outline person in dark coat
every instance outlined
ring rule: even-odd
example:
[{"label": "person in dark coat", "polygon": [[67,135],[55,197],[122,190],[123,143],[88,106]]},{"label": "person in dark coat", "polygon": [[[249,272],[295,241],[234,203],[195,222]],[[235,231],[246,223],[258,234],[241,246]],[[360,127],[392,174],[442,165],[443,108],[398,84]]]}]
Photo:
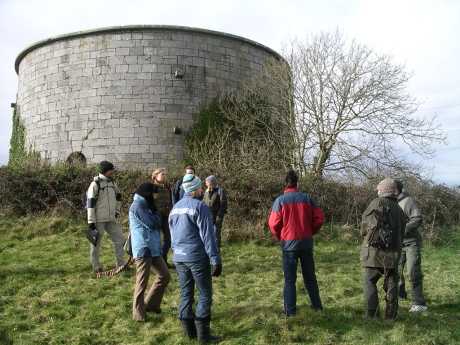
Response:
[{"label": "person in dark coat", "polygon": [[203,201],[210,209],[212,214],[215,227],[218,248],[222,247],[221,246],[221,236],[222,228],[224,217],[227,211],[227,195],[225,191],[222,187],[217,184],[217,178],[213,174],[205,179],[206,186],[206,190],[204,194]]},{"label": "person in dark coat", "polygon": [[[185,193],[184,188],[183,190],[182,184],[183,178],[180,178],[175,184],[172,194],[172,202],[174,206],[178,201],[180,201],[181,200]],[[195,170],[193,166],[192,165],[188,165],[186,166],[185,167],[185,175],[190,174],[194,175],[195,174]]]},{"label": "person in dark coat", "polygon": [[399,296],[404,299],[407,298],[405,285],[404,271],[407,265],[408,276],[412,286],[412,304],[408,312],[423,312],[428,310],[423,292],[423,275],[421,265],[422,237],[419,230],[423,220],[421,212],[413,198],[406,193],[402,181],[396,180],[397,190],[397,197],[399,205],[406,215],[407,221],[405,228],[402,244],[402,249],[401,258],[399,264]]},{"label": "person in dark coat", "polygon": [[168,181],[167,172],[166,168],[158,168],[153,171],[151,178],[155,188],[154,192],[154,196],[155,204],[158,210],[161,220],[161,228],[163,235],[163,242],[161,255],[169,268],[174,268],[174,265],[168,263],[168,254],[171,247],[171,236],[168,221],[169,214],[172,208],[172,189]]},{"label": "person in dark coat", "polygon": [[379,303],[377,285],[378,280],[383,277],[384,281],[383,286],[386,296],[385,319],[395,320],[398,309],[398,264],[401,252],[401,246],[403,233],[405,225],[405,215],[397,203],[396,194],[396,184],[394,180],[390,178],[386,178],[377,185],[378,197],[372,201],[362,215],[362,221],[361,234],[363,238],[361,249],[361,261],[363,268],[363,275],[364,293],[366,309],[366,316],[369,318],[374,318],[379,316]]}]

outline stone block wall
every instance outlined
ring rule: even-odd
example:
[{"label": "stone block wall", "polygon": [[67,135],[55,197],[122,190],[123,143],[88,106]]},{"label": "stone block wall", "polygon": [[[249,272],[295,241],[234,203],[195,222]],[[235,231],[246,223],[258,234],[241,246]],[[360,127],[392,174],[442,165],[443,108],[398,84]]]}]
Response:
[{"label": "stone block wall", "polygon": [[[26,49],[18,56],[16,64],[19,80],[17,99],[17,109],[25,125],[27,147],[35,150],[52,162],[63,161],[73,152],[81,152],[90,163],[108,159],[121,167],[145,167],[168,166],[183,159],[184,134],[193,124],[195,114],[220,91],[236,88],[241,81],[258,73],[268,58],[280,58],[276,52],[255,42],[236,36],[204,30],[179,27],[151,26],[135,26],[100,29],[61,36],[37,43]],[[175,126],[183,130],[181,134],[174,134]]]}]

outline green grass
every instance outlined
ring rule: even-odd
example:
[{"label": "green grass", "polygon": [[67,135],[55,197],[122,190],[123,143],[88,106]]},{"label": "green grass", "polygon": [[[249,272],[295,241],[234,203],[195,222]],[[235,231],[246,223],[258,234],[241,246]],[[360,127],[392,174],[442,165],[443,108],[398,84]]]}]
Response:
[{"label": "green grass", "polygon": [[[398,322],[368,321],[363,320],[361,277],[357,244],[340,240],[320,238],[317,242],[315,255],[320,289],[325,309],[321,314],[311,310],[299,276],[298,285],[298,316],[287,320],[281,315],[282,303],[282,274],[279,248],[275,245],[259,244],[252,242],[225,244],[223,249],[224,275],[214,280],[213,331],[224,338],[221,344],[320,344],[324,345],[345,344],[398,344],[431,345],[460,344],[460,240],[451,241],[447,247],[426,247],[423,254],[426,292],[430,310],[421,316],[408,314],[409,302],[402,301]],[[91,273],[88,258],[88,244],[81,232],[82,226],[74,221],[64,218],[4,219],[0,220],[0,344],[102,344],[195,344],[183,338],[177,317],[178,295],[177,277],[175,273],[165,296],[162,316],[150,316],[145,324],[131,321],[131,304],[134,270],[113,278],[95,279]],[[108,266],[113,264],[114,259],[110,241],[106,237],[103,249],[103,262]]]}]

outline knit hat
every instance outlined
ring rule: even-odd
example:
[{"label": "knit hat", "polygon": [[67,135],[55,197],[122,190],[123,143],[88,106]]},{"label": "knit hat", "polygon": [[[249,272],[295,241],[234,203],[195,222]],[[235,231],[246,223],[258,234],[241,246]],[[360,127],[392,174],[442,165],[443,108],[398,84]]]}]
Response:
[{"label": "knit hat", "polygon": [[183,188],[186,193],[189,193],[198,190],[202,185],[200,178],[192,174],[186,174],[183,179],[182,184]]},{"label": "knit hat", "polygon": [[395,196],[397,192],[396,189],[397,189],[395,180],[391,178],[386,178],[380,182],[377,186],[378,195],[384,197]]},{"label": "knit hat", "polygon": [[115,168],[113,164],[111,162],[107,161],[103,161],[99,163],[99,172],[102,174],[104,174],[111,170],[115,170]]},{"label": "knit hat", "polygon": [[216,176],[212,175],[211,175],[207,177],[206,180],[207,182],[215,184],[217,183],[217,179]]},{"label": "knit hat", "polygon": [[153,193],[154,194],[156,190],[155,184],[148,182],[142,184],[137,188],[135,193],[140,196],[144,198],[151,209],[154,211],[156,210],[156,206],[155,208]]}]

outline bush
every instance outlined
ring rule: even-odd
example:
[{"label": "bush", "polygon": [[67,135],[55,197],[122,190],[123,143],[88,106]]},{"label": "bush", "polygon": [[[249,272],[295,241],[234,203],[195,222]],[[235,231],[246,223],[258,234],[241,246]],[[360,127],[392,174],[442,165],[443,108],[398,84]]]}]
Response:
[{"label": "bush", "polygon": [[[95,167],[74,166],[63,164],[52,166],[46,164],[24,165],[21,169],[0,167],[0,197],[2,201],[0,212],[20,216],[30,216],[41,214],[52,216],[54,215],[85,218],[85,210],[83,202],[86,189],[96,174]],[[270,239],[266,223],[272,203],[276,197],[282,193],[284,172],[280,171],[241,171],[230,169],[224,170],[199,162],[195,167],[200,176],[204,178],[211,174],[217,175],[220,184],[227,190],[229,201],[229,209],[225,224],[225,237],[230,240],[251,239]],[[306,176],[300,179],[300,189],[309,193],[325,212],[326,222],[322,232],[325,237],[336,237],[348,239],[357,239],[362,212],[376,195],[375,190],[376,182],[369,182],[359,185]],[[459,223],[460,197],[457,191],[447,186],[413,180],[409,182],[408,189],[415,198],[421,209],[424,217],[423,235],[429,240],[435,242],[447,237],[451,228]],[[116,180],[123,194],[123,212],[125,217],[135,189],[139,184],[148,180],[149,176],[146,172],[130,170],[117,172]],[[174,182],[175,176],[169,176]]]}]

